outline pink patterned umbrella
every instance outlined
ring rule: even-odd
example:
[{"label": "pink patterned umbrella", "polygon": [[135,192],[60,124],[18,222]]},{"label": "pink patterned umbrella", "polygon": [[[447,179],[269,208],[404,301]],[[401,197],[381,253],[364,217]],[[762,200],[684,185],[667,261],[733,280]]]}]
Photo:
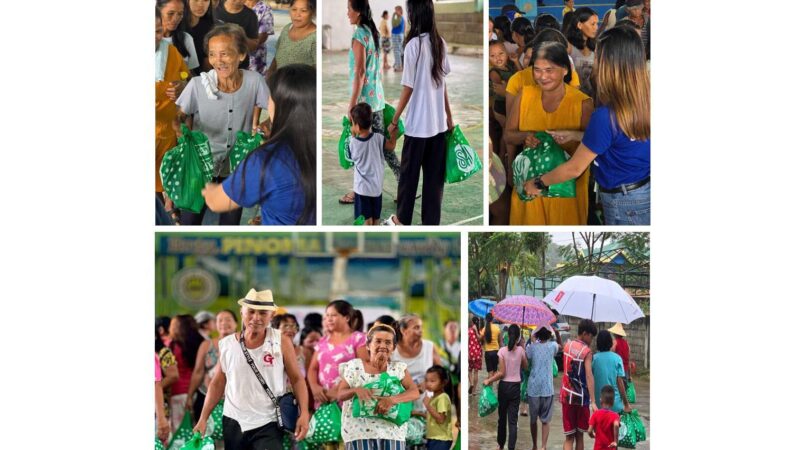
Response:
[{"label": "pink patterned umbrella", "polygon": [[523,326],[533,326],[540,327],[554,323],[557,319],[546,304],[536,297],[521,295],[515,295],[506,298],[494,306],[490,312],[494,318],[501,322],[515,324]]}]

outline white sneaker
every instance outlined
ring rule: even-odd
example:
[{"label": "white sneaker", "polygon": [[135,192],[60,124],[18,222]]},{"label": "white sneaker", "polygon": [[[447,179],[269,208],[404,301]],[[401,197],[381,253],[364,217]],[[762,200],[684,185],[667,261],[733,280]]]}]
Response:
[{"label": "white sneaker", "polygon": [[401,224],[395,223],[394,219],[397,217],[394,214],[390,215],[391,216],[383,221],[382,220],[382,225],[387,226],[398,226]]}]

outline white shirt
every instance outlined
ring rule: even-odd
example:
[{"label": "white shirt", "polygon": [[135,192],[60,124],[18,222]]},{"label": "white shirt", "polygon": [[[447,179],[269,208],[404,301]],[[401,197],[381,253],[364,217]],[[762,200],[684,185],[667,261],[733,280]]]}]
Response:
[{"label": "white shirt", "polygon": [[[187,57],[183,57],[188,69],[192,70],[200,66],[199,58],[198,58],[193,39],[190,34],[183,32],[183,41],[186,48],[189,54]],[[163,39],[173,45],[173,37],[164,37]]]},{"label": "white shirt", "polygon": [[[439,85],[435,87],[431,74],[431,69],[433,64],[430,40],[427,32],[410,40],[404,49],[404,66],[401,84],[413,89],[406,111],[405,124],[405,134],[416,138],[429,138],[447,130],[447,124],[444,98],[445,88],[445,81],[443,77]],[[444,55],[442,64],[445,77],[450,72],[450,68],[446,43],[442,38]],[[422,46],[420,51],[420,41]]]},{"label": "white shirt", "polygon": [[[405,363],[413,382],[418,385],[425,380],[425,374],[429,368],[433,366],[433,354],[434,346],[432,341],[423,339],[420,353],[411,358],[406,358],[400,355],[399,351],[396,347],[392,356],[392,361],[397,361]],[[414,403],[414,411],[427,411],[422,401],[424,393]]]},{"label": "white shirt", "polygon": [[[219,341],[220,354],[219,358],[220,368],[226,376],[225,401],[222,414],[237,421],[241,427],[242,433],[277,421],[277,413],[273,403],[254,374],[243,353],[241,347],[234,334],[226,337]],[[272,392],[276,400],[285,393],[285,374],[281,343],[281,332],[270,327],[267,331],[264,344],[260,348],[248,350],[256,366]]]}]

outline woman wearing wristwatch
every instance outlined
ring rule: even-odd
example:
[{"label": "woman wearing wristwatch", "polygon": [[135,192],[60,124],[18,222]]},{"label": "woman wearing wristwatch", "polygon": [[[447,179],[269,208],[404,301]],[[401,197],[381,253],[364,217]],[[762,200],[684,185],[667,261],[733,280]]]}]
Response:
[{"label": "woman wearing wristwatch", "polygon": [[[508,167],[512,167],[518,146],[524,143],[524,147],[535,147],[539,142],[534,136],[534,132],[555,129],[585,130],[593,110],[592,100],[577,88],[570,85],[574,76],[565,44],[555,41],[546,41],[537,44],[533,50],[530,67],[535,83],[530,86],[524,86],[520,92],[511,102],[504,135],[507,146]],[[509,223],[513,225],[583,225],[587,224],[589,171],[584,167],[576,176],[576,198],[551,198],[539,196],[529,201],[522,201],[516,194],[511,196]],[[568,144],[562,146],[570,155],[574,154],[578,144]]]},{"label": "woman wearing wristwatch", "polygon": [[599,186],[605,225],[650,225],[650,123],[649,74],[647,70],[644,46],[637,32],[629,27],[618,27],[605,31],[597,41],[595,69],[597,102],[600,106],[593,112],[585,132],[570,130],[549,131],[557,143],[581,142],[570,159],[550,172],[526,182],[524,188],[529,195],[537,195],[548,186],[578,177],[593,162],[593,175]]}]

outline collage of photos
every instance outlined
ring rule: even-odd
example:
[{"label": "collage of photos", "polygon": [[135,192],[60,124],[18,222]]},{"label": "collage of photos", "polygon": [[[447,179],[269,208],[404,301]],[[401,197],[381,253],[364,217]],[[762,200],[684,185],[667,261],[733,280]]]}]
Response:
[{"label": "collage of photos", "polygon": [[[404,0],[155,0],[156,199],[154,236],[154,388],[153,437],[147,436],[157,450],[470,450],[650,448],[650,1]],[[225,228],[240,225],[279,225],[271,230]]]}]

